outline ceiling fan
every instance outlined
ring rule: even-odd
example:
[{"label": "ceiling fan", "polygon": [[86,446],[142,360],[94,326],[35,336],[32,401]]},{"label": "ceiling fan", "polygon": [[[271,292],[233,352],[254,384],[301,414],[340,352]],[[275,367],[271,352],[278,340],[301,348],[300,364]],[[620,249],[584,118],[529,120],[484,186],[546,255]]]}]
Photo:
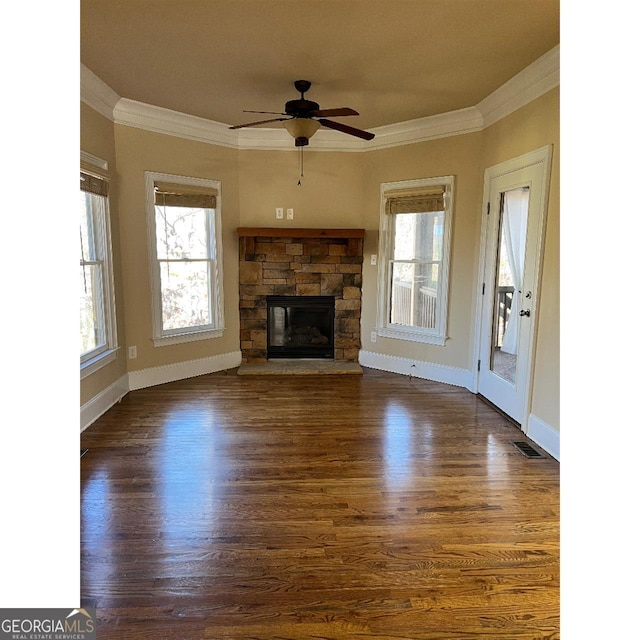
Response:
[{"label": "ceiling fan", "polygon": [[298,80],[294,82],[295,89],[300,92],[300,99],[286,101],[284,112],[256,111],[244,110],[248,113],[259,113],[286,116],[239,125],[231,126],[230,129],[237,129],[275,122],[283,121],[285,127],[295,140],[295,147],[301,147],[309,145],[309,140],[321,126],[367,140],[373,139],[375,134],[327,119],[327,117],[336,117],[360,115],[357,111],[347,107],[328,109],[320,109],[318,103],[305,99],[304,95],[311,86],[311,82],[306,80]]}]

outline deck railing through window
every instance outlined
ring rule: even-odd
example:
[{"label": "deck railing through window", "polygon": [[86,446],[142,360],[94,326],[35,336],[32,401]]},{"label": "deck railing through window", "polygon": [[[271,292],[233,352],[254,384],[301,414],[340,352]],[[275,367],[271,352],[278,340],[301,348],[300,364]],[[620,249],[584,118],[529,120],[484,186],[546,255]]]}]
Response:
[{"label": "deck railing through window", "polygon": [[422,286],[417,290],[414,298],[412,282],[394,281],[393,286],[391,316],[391,322],[395,324],[428,328],[434,328],[436,324],[436,306],[437,290]]},{"label": "deck railing through window", "polygon": [[514,290],[514,286],[499,286],[498,289],[497,312],[497,320],[495,330],[495,338],[494,347],[502,347],[503,339],[510,316]]}]

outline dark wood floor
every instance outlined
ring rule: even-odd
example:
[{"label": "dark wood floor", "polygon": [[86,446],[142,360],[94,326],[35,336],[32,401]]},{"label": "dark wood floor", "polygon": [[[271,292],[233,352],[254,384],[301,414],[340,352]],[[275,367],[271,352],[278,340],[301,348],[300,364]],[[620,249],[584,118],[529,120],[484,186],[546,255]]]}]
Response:
[{"label": "dark wood floor", "polygon": [[363,376],[236,376],[233,370],[132,392],[82,434],[81,446],[90,449],[82,459],[82,605],[97,607],[99,639],[364,639],[410,640],[559,638],[559,463],[550,457],[527,459],[510,442],[526,439],[520,431],[474,395],[457,387],[366,369]]}]

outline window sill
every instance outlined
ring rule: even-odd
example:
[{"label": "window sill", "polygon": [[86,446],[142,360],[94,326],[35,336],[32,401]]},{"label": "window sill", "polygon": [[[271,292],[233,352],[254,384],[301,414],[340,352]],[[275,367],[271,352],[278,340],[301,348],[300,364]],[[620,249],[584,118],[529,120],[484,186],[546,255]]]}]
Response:
[{"label": "window sill", "polygon": [[209,339],[222,337],[224,329],[216,329],[214,330],[200,331],[153,338],[154,347],[159,347]]},{"label": "window sill", "polygon": [[80,369],[80,376],[81,380],[94,373],[116,359],[118,348],[108,350],[81,364]]},{"label": "window sill", "polygon": [[447,338],[446,336],[431,334],[413,330],[407,329],[385,327],[381,329],[376,330],[378,336],[401,340],[413,342],[417,342],[441,346],[445,345]]}]

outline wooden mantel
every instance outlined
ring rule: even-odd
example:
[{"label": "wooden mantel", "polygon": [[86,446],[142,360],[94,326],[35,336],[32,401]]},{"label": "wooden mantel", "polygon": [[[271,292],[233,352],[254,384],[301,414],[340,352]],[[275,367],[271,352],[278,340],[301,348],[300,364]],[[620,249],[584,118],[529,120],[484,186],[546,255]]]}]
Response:
[{"label": "wooden mantel", "polygon": [[241,227],[237,229],[238,237],[277,237],[300,238],[364,238],[365,229],[338,229],[304,228],[272,227]]}]

